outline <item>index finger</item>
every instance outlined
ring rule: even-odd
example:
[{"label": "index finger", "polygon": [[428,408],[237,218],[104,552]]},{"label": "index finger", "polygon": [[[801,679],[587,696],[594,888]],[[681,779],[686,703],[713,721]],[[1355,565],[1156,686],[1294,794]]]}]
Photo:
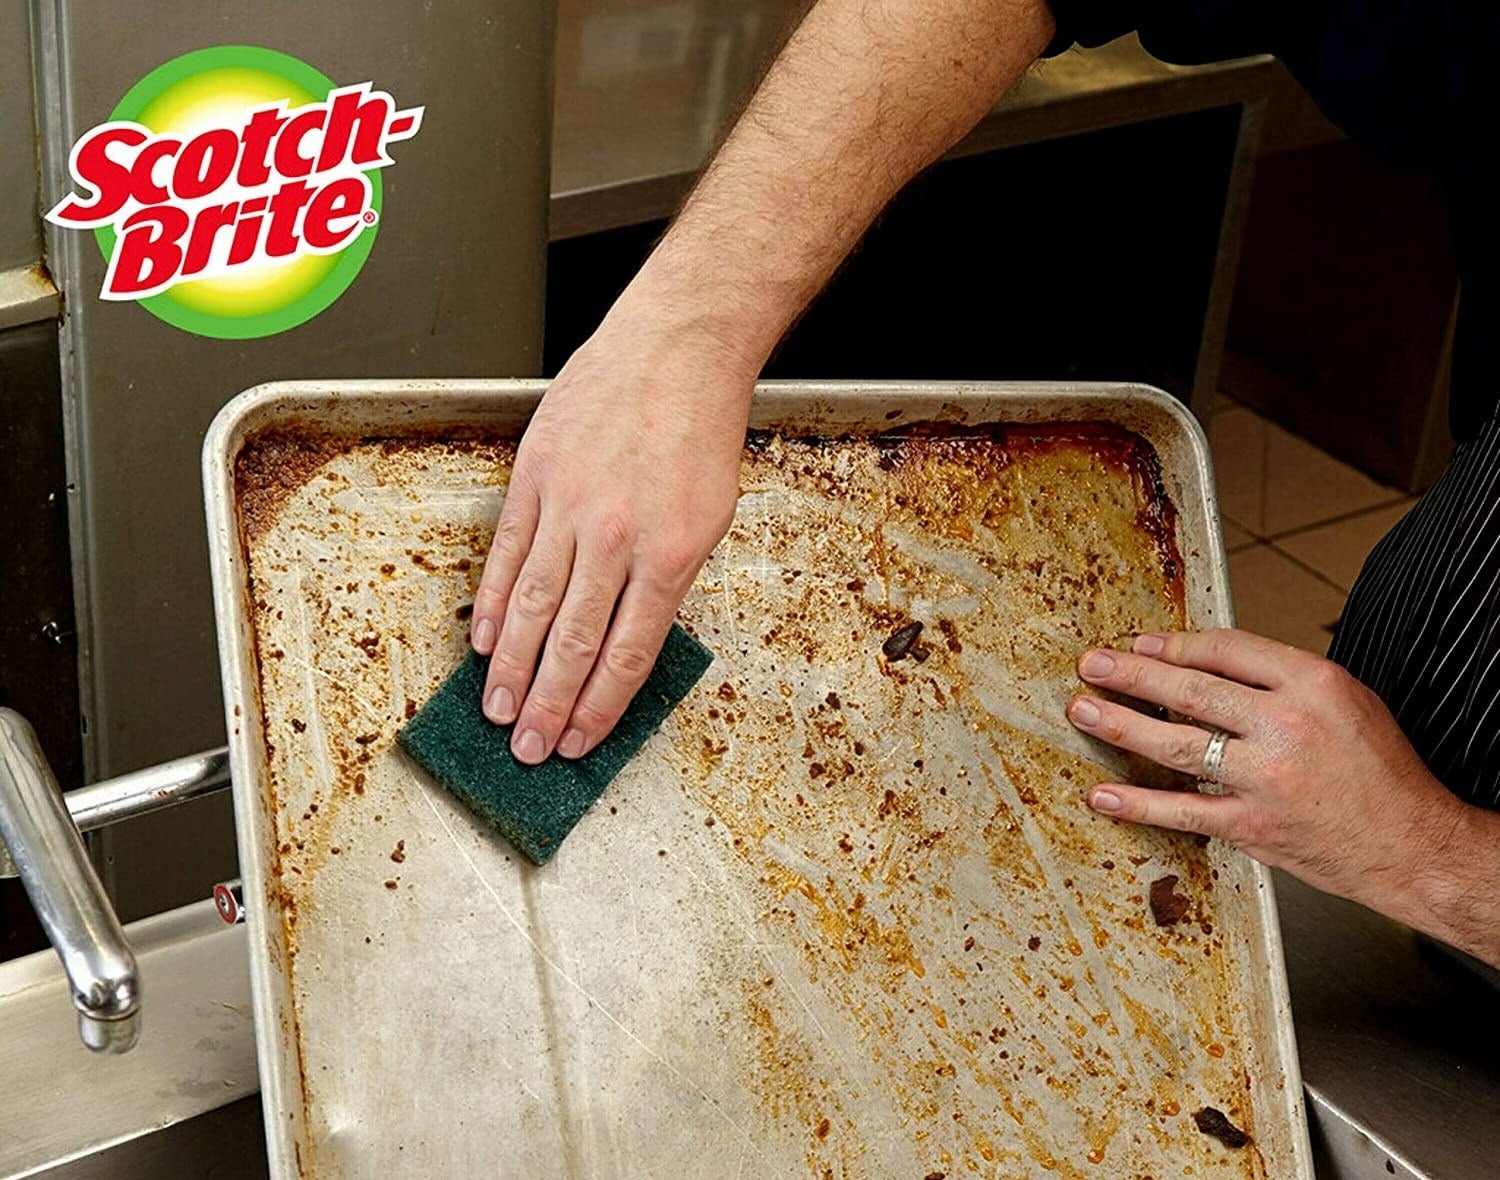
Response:
[{"label": "index finger", "polygon": [[1133,652],[1180,667],[1193,668],[1231,678],[1244,684],[1269,689],[1276,689],[1306,672],[1308,664],[1318,659],[1315,655],[1283,643],[1237,629],[1216,629],[1200,632],[1147,633],[1135,638]]},{"label": "index finger", "polygon": [[530,552],[540,518],[540,499],[528,482],[518,482],[513,475],[501,507],[496,530],[476,594],[470,624],[470,644],[480,656],[492,656],[505,621],[505,616],[518,575]]}]

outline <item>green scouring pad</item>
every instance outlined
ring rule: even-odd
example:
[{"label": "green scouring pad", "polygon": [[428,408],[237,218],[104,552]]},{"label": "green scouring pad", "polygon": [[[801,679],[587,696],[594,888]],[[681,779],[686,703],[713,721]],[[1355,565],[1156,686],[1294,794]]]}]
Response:
[{"label": "green scouring pad", "polygon": [[674,623],[653,669],[612,732],[582,759],[566,760],[554,755],[537,766],[517,762],[509,748],[512,726],[497,726],[482,715],[481,702],[488,660],[471,652],[398,735],[407,753],[483,820],[496,829],[533,863],[544,864],[608,785],[697,682],[712,661],[712,652]]}]

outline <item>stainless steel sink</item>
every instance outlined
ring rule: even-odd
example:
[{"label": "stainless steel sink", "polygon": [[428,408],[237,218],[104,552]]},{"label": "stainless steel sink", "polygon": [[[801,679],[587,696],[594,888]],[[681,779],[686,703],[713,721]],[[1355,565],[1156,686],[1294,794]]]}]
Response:
[{"label": "stainless steel sink", "polygon": [[31,1175],[38,1180],[185,1180],[266,1180],[267,1170],[260,1102],[257,1094],[154,1133],[147,1134]]},{"label": "stainless steel sink", "polygon": [[0,964],[0,1086],[4,1093],[5,1116],[0,1122],[0,1179],[108,1177],[112,1180],[266,1177],[247,963],[246,927],[225,925],[211,899],[129,924],[124,930],[138,961],[144,1001],[140,1042],[128,1053],[112,1057],[93,1053],[80,1042],[67,979],[52,950]]}]

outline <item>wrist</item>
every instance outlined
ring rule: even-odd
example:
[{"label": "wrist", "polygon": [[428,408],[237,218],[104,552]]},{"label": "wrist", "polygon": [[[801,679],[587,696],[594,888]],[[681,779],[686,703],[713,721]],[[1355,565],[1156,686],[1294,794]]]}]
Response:
[{"label": "wrist", "polygon": [[1500,916],[1491,894],[1492,869],[1500,857],[1500,816],[1449,796],[1452,804],[1432,820],[1429,839],[1422,842],[1418,855],[1413,857],[1410,885],[1404,908],[1410,912],[1394,915],[1417,929],[1489,963],[1500,967]]},{"label": "wrist", "polygon": [[709,250],[682,245],[670,235],[651,255],[606,317],[629,325],[631,332],[642,331],[714,369],[728,379],[753,383],[802,304],[775,284],[758,283],[749,273],[751,267]]}]

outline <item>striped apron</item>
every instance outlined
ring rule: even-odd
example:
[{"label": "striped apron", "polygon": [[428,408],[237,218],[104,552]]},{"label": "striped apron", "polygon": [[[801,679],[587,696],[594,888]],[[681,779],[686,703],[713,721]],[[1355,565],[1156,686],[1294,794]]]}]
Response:
[{"label": "striped apron", "polygon": [[1371,553],[1353,587],[1328,655],[1381,696],[1433,774],[1462,798],[1487,807],[1500,807],[1500,415],[1494,417],[1472,438],[1459,446],[1442,476]]}]

